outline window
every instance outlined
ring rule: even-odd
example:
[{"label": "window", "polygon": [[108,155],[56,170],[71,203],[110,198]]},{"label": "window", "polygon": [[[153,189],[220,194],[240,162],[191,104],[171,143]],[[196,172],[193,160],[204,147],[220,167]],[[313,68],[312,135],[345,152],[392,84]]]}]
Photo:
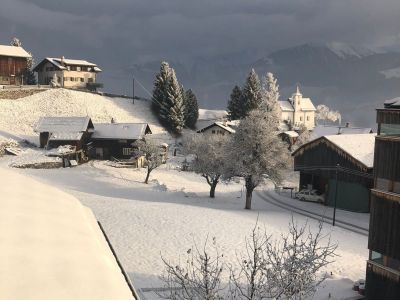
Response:
[{"label": "window", "polygon": [[93,83],[93,78],[88,78],[88,82],[91,83]]},{"label": "window", "polygon": [[212,134],[215,134],[215,130],[212,130]]},{"label": "window", "polygon": [[308,117],[307,115],[307,121],[311,120],[310,119],[309,115]]},{"label": "window", "polygon": [[400,135],[400,124],[382,124],[384,123],[380,124],[380,135]]},{"label": "window", "polygon": [[301,115],[300,117],[300,121],[303,121],[303,119]]},{"label": "window", "polygon": [[69,79],[70,78],[66,77],[64,78],[64,82],[67,81],[69,81]]},{"label": "window", "polygon": [[81,71],[81,67],[79,66],[77,66],[76,69],[77,71]]},{"label": "window", "polygon": [[77,82],[81,80],[80,79],[79,77],[75,77],[75,81]]},{"label": "window", "polygon": [[80,78],[80,81],[83,82],[84,82],[84,78]]},{"label": "window", "polygon": [[70,69],[72,71],[77,71],[77,67],[75,66],[71,66]]},{"label": "window", "polygon": [[123,155],[128,156],[133,154],[134,153],[134,149],[132,148],[125,148],[121,149],[123,150]]}]

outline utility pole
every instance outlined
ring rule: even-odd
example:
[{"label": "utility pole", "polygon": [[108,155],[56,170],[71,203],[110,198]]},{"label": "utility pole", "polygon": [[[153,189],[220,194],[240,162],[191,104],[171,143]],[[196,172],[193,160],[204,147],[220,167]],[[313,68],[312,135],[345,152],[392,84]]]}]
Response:
[{"label": "utility pole", "polygon": [[338,186],[338,173],[340,165],[338,163],[336,166],[336,171],[334,172],[336,172],[335,176],[336,174],[335,191],[334,206],[333,219],[333,224],[331,225],[335,226],[336,211],[337,203]]},{"label": "utility pole", "polygon": [[132,104],[134,104],[135,94],[135,79],[133,76],[132,87]]}]

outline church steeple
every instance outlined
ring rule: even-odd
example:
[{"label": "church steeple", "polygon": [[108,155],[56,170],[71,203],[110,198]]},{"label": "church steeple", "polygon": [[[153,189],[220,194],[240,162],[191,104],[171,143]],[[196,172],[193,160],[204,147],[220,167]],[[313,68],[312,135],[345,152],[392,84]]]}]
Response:
[{"label": "church steeple", "polygon": [[292,96],[293,105],[295,110],[296,111],[300,109],[301,105],[302,93],[301,95],[299,84],[297,84],[296,87],[296,91]]}]

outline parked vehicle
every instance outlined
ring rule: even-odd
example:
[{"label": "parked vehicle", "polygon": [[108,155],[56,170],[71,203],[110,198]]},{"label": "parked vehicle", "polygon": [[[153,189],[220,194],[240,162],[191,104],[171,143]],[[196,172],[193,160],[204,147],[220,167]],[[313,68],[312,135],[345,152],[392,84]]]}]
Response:
[{"label": "parked vehicle", "polygon": [[315,190],[304,189],[295,194],[295,198],[296,198],[302,201],[308,201],[322,203],[324,202],[324,198],[323,195],[318,195],[317,191]]}]

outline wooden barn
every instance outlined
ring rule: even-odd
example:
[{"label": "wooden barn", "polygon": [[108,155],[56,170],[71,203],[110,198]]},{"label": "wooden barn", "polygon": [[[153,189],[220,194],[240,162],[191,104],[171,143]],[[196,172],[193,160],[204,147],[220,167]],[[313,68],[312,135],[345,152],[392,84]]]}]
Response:
[{"label": "wooden barn", "polygon": [[392,300],[399,299],[400,295],[400,98],[385,102],[385,108],[377,110],[378,135],[376,138],[374,164],[374,179],[375,183],[374,187],[371,191],[371,210],[369,232],[368,247],[370,251],[369,259],[367,263],[366,280],[366,299],[383,299]]},{"label": "wooden barn", "polygon": [[56,148],[60,146],[69,145],[76,147],[76,151],[85,150],[90,137],[94,130],[94,127],[90,117],[41,117],[38,122],[35,129],[40,135],[40,147],[49,149]]},{"label": "wooden barn", "polygon": [[0,45],[0,85],[19,85],[23,84],[23,78],[26,73],[28,69],[28,59],[32,58],[30,54],[21,47],[15,46]]},{"label": "wooden barn", "polygon": [[103,159],[109,159],[113,158],[120,159],[131,159],[134,153],[133,143],[138,140],[144,139],[145,135],[152,133],[148,123],[102,123],[100,124],[95,124],[95,130],[91,138],[92,143],[90,155],[92,158]]},{"label": "wooden barn", "polygon": [[359,212],[369,212],[369,204],[370,194],[369,190],[373,185],[373,162],[375,134],[358,134],[352,135],[340,135],[324,136],[303,145],[293,152],[294,162],[294,170],[300,172],[300,189],[306,188],[315,189],[325,197],[325,205],[333,206],[335,201],[336,186],[336,175],[338,184],[336,202],[337,207],[342,209]]}]

